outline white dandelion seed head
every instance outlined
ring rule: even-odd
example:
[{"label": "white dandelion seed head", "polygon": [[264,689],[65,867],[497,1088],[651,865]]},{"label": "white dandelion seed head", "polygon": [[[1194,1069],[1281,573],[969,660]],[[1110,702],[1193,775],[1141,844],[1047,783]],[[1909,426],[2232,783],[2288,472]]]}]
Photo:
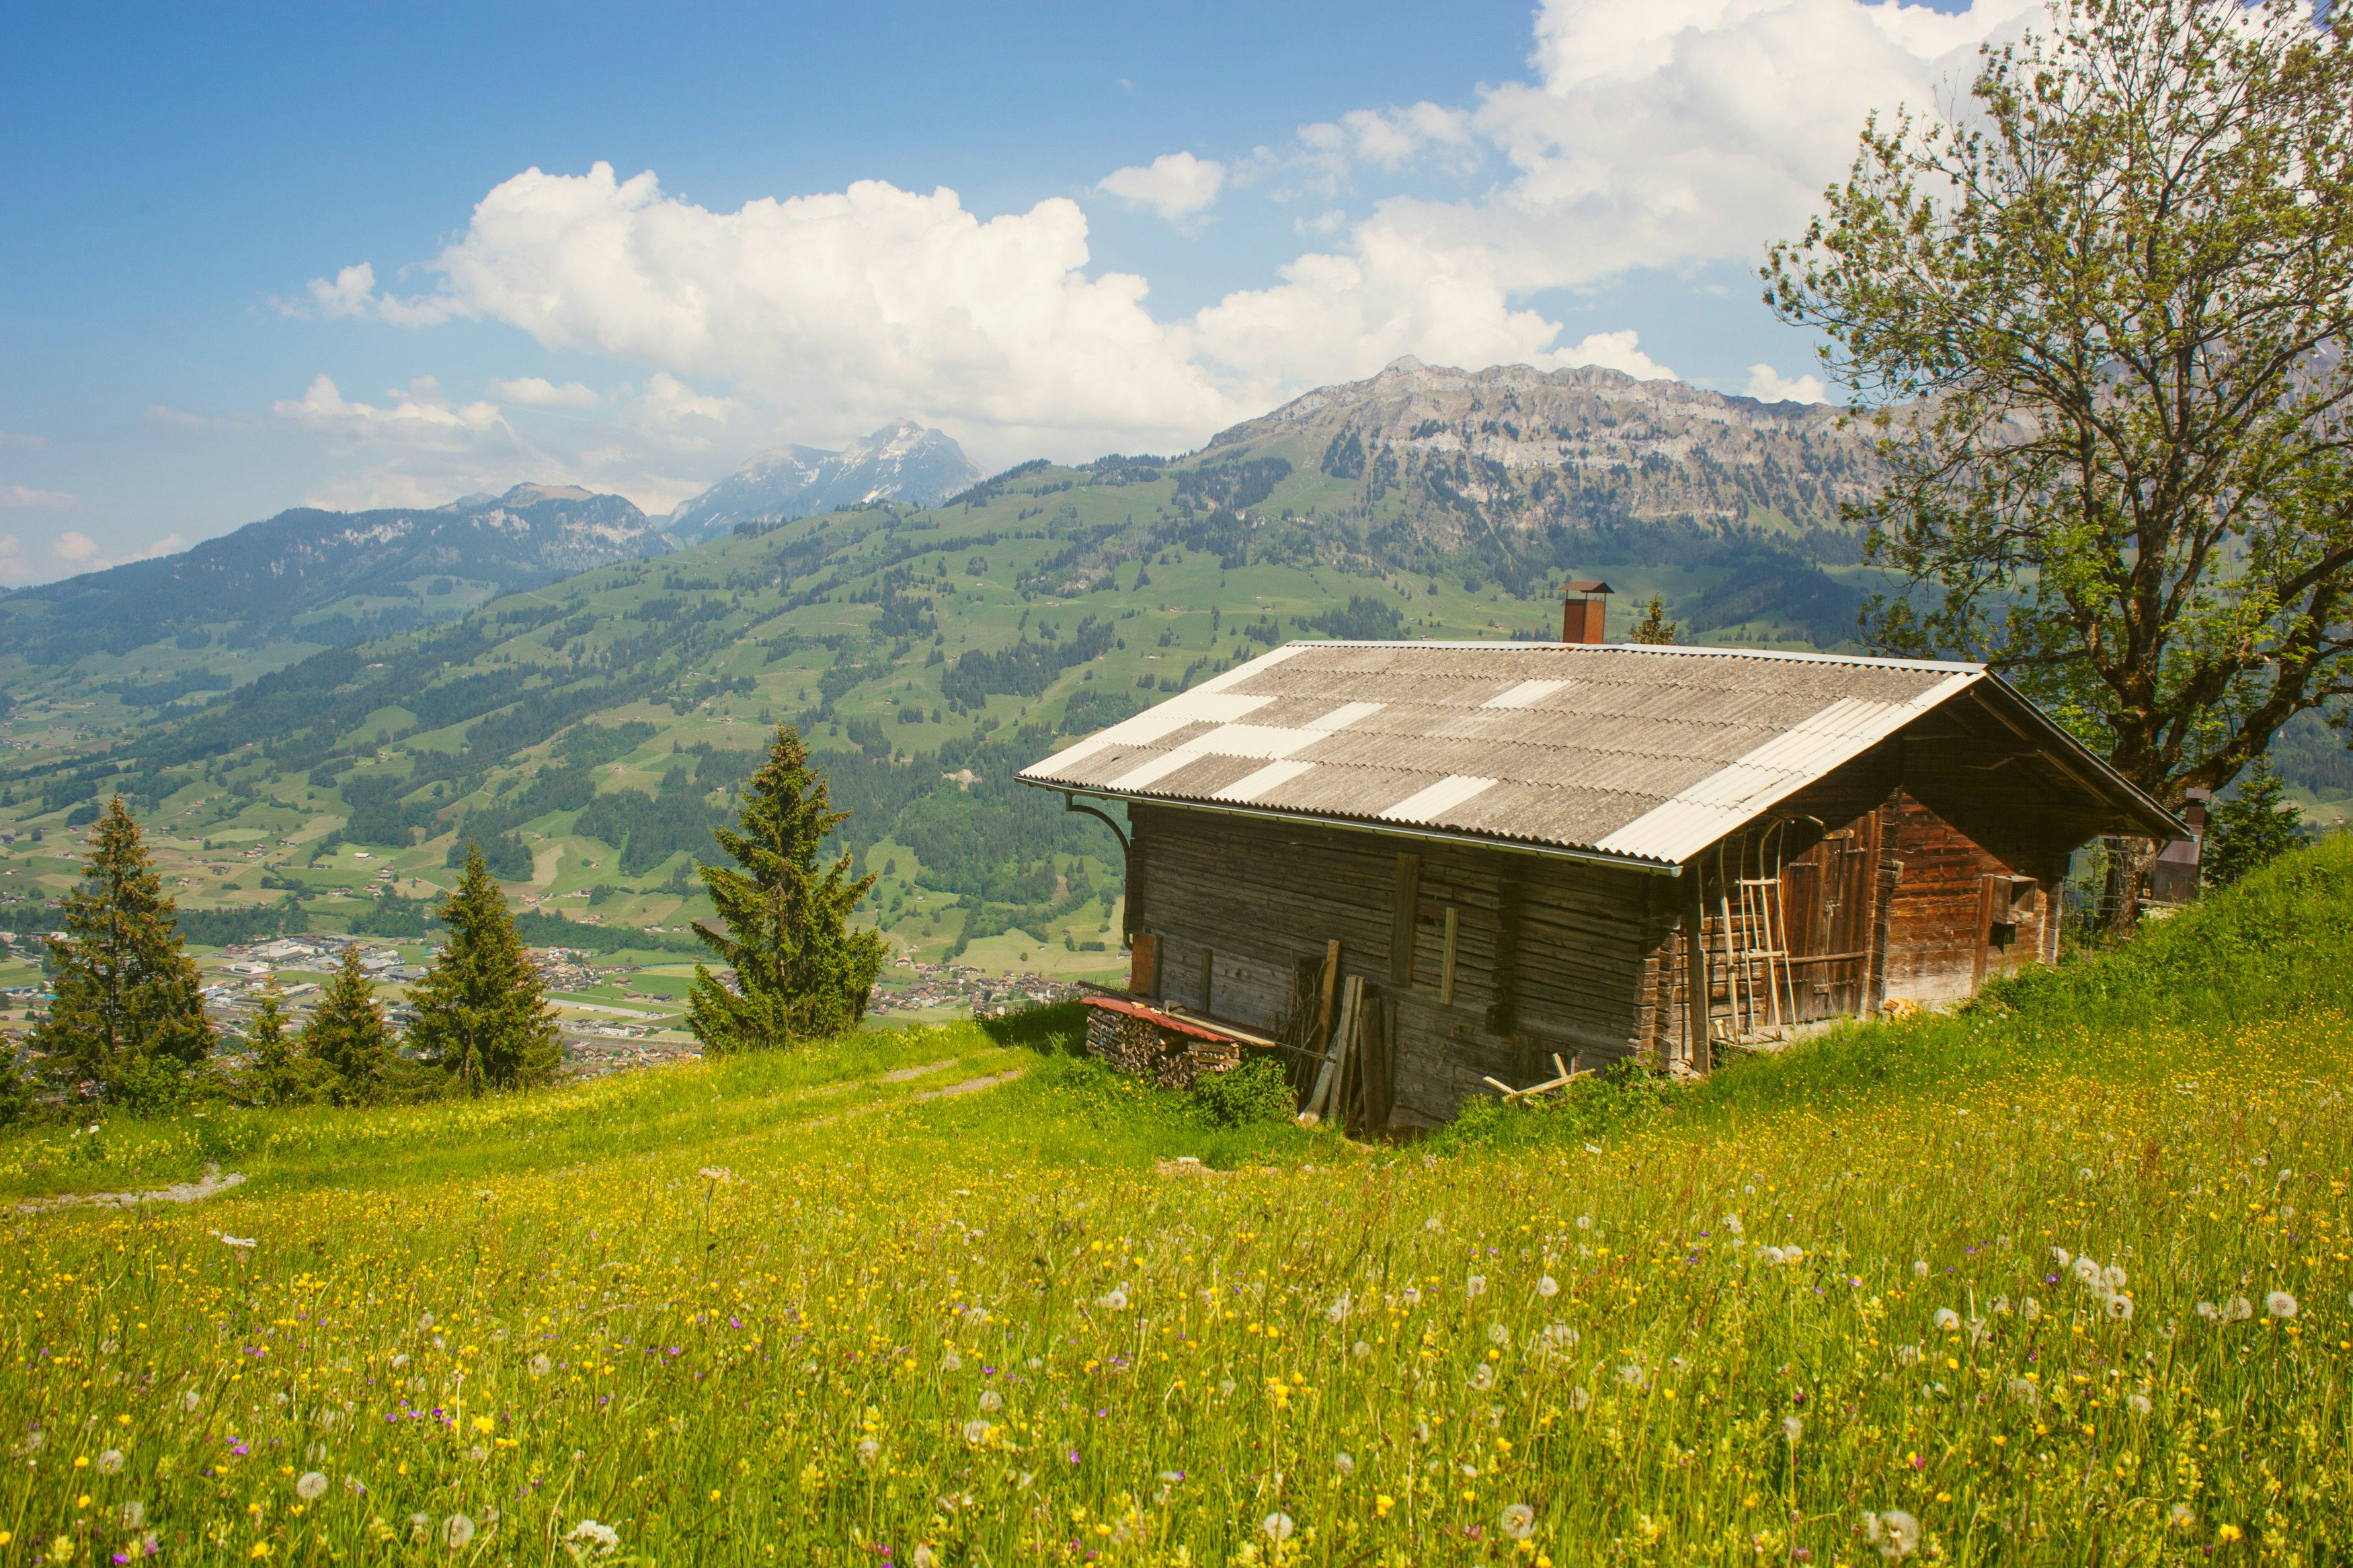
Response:
[{"label": "white dandelion seed head", "polygon": [[1484,1276],[1475,1274],[1467,1277],[1464,1287],[1466,1298],[1475,1299],[1484,1294],[1488,1286]]},{"label": "white dandelion seed head", "polygon": [[193,1413],[201,1407],[203,1397],[199,1392],[190,1389],[183,1394],[181,1402],[184,1411]]},{"label": "white dandelion seed head", "polygon": [[1325,1310],[1326,1320],[1335,1324],[1345,1320],[1352,1308],[1351,1294],[1344,1290]]},{"label": "white dandelion seed head", "polygon": [[928,1543],[918,1542],[910,1555],[911,1568],[937,1568],[937,1557]]},{"label": "white dandelion seed head", "polygon": [[1268,1514],[1261,1522],[1261,1531],[1272,1541],[1279,1542],[1289,1540],[1295,1530],[1294,1521],[1288,1514],[1278,1510]]},{"label": "white dandelion seed head", "polygon": [[1443,1229],[1441,1219],[1435,1215],[1431,1215],[1425,1220],[1424,1230],[1430,1233],[1438,1233]]},{"label": "white dandelion seed head", "polygon": [[533,1355],[529,1364],[530,1374],[535,1378],[543,1378],[549,1374],[553,1368],[553,1362],[544,1352]]},{"label": "white dandelion seed head", "polygon": [[2054,1246],[2050,1248],[2050,1254],[2063,1270],[2072,1266],[2074,1258],[2066,1247]]},{"label": "white dandelion seed head", "polygon": [[2103,1271],[2095,1261],[2087,1257],[2079,1256],[2073,1266],[2072,1272],[2076,1279],[2088,1287],[2097,1288],[2102,1279]]},{"label": "white dandelion seed head", "polygon": [[144,1526],[146,1520],[146,1511],[143,1500],[132,1500],[121,1504],[117,1511],[117,1518],[121,1528],[128,1530],[138,1530]]},{"label": "white dandelion seed head", "polygon": [[2023,1376],[2011,1379],[2009,1387],[2012,1397],[2021,1403],[2030,1406],[2039,1405],[2041,1396],[2038,1384]]},{"label": "white dandelion seed head", "polygon": [[472,1542],[476,1533],[476,1523],[465,1514],[453,1514],[445,1521],[442,1531],[443,1542],[451,1550],[460,1550]]},{"label": "white dandelion seed head", "polygon": [[2272,1318],[2284,1321],[2296,1318],[2300,1308],[2295,1298],[2287,1292],[2275,1290],[2267,1294],[2265,1300],[2266,1310]]},{"label": "white dandelion seed head", "polygon": [[2195,1511],[2185,1502],[2177,1500],[2170,1505],[2168,1515],[2169,1523],[2176,1528],[2187,1529],[2195,1524]]},{"label": "white dandelion seed head", "polygon": [[1002,1397],[995,1389],[989,1389],[983,1392],[977,1402],[979,1407],[982,1411],[994,1414],[1002,1408],[1003,1402]]},{"label": "white dandelion seed head", "polygon": [[854,1450],[859,1463],[862,1466],[871,1466],[879,1456],[880,1443],[872,1437],[865,1437],[857,1444]]},{"label": "white dandelion seed head", "polygon": [[2102,1281],[2109,1291],[2119,1291],[2125,1289],[2128,1283],[2127,1272],[2119,1265],[2110,1265],[2102,1271]]},{"label": "white dandelion seed head", "polygon": [[990,1431],[990,1424],[985,1419],[976,1418],[966,1422],[962,1428],[962,1436],[968,1444],[978,1445],[987,1441]]},{"label": "white dandelion seed head", "polygon": [[950,1349],[943,1355],[941,1365],[943,1372],[954,1373],[961,1370],[964,1364],[961,1357],[955,1349]]},{"label": "white dandelion seed head", "polygon": [[1528,1505],[1517,1502],[1505,1506],[1500,1516],[1500,1527],[1504,1534],[1514,1542],[1526,1541],[1533,1536],[1535,1530],[1535,1510]]},{"label": "white dandelion seed head", "polygon": [[2143,1416],[2149,1415],[2153,1410],[2153,1404],[2147,1395],[2137,1393],[2127,1397],[2126,1405],[2133,1415]]},{"label": "white dandelion seed head", "polygon": [[1918,1548],[1920,1535],[1917,1519],[1906,1510],[1888,1510],[1875,1515],[1866,1514],[1866,1538],[1886,1560],[1896,1561],[1913,1554]]},{"label": "white dandelion seed head", "polygon": [[2030,1297],[2025,1299],[2021,1310],[2021,1315],[2028,1321],[2037,1321],[2042,1313],[2039,1302],[2034,1299]]},{"label": "white dandelion seed head", "polygon": [[2244,1297],[2232,1297],[2224,1309],[2225,1321],[2237,1321],[2250,1320],[2253,1314],[2253,1304]]},{"label": "white dandelion seed head", "polygon": [[1475,1391],[1483,1392],[1493,1387],[1494,1383],[1494,1372],[1491,1365],[1482,1362],[1474,1368],[1469,1378],[1469,1386]]},{"label": "white dandelion seed head", "polygon": [[1558,1282],[1551,1275],[1547,1274],[1540,1277],[1535,1286],[1536,1294],[1541,1298],[1548,1299],[1557,1294],[1559,1289]]},{"label": "white dandelion seed head", "polygon": [[1645,1377],[1644,1369],[1638,1363],[1627,1363],[1619,1367],[1617,1374],[1621,1382],[1630,1387],[1639,1387],[1643,1384]]},{"label": "white dandelion seed head", "polygon": [[1488,1331],[1488,1337],[1491,1342],[1501,1347],[1508,1347],[1512,1340],[1511,1331],[1507,1325],[1498,1321],[1492,1324]]},{"label": "white dandelion seed head", "polygon": [[298,1496],[307,1501],[316,1500],[328,1489],[328,1479],[323,1473],[314,1470],[304,1473],[296,1480],[294,1489]]},{"label": "white dandelion seed head", "polygon": [[1579,1230],[1590,1230],[1595,1223],[1590,1214],[1578,1215],[1575,1224]]},{"label": "white dandelion seed head", "polygon": [[1932,1320],[1936,1329],[1941,1331],[1956,1331],[1961,1326],[1958,1313],[1950,1308],[1940,1308],[1935,1313]]},{"label": "white dandelion seed head", "polygon": [[1364,1359],[1371,1354],[1371,1347],[1366,1342],[1360,1340],[1356,1342],[1352,1347],[1352,1354],[1358,1359]]},{"label": "white dandelion seed head", "polygon": [[124,1456],[120,1450],[108,1449],[101,1452],[97,1461],[97,1467],[100,1474],[110,1476],[120,1473],[124,1462]]},{"label": "white dandelion seed head", "polygon": [[1335,1455],[1335,1468],[1342,1477],[1353,1476],[1356,1467],[1356,1462],[1348,1453],[1342,1451]]},{"label": "white dandelion seed head", "polygon": [[1992,1299],[1990,1310],[1994,1315],[2007,1315],[2011,1310],[2011,1302],[2006,1295],[1998,1295]]},{"label": "white dandelion seed head", "polygon": [[2131,1321],[2135,1312],[2135,1303],[2130,1296],[2119,1293],[2105,1297],[2103,1304],[2104,1311],[2108,1320],[2113,1321],[2126,1322]]},{"label": "white dandelion seed head", "polygon": [[1745,1234],[1745,1226],[1741,1217],[1736,1212],[1725,1215],[1724,1227],[1730,1235],[1738,1236]]},{"label": "white dandelion seed head", "polygon": [[2218,1310],[2213,1302],[2202,1300],[2196,1303],[2195,1312],[2200,1318],[2211,1321],[2219,1317]]},{"label": "white dandelion seed head", "polygon": [[1229,1398],[1234,1394],[1238,1386],[1235,1381],[1229,1377],[1220,1381],[1218,1386],[1220,1395]]},{"label": "white dandelion seed head", "polygon": [[1588,1388],[1580,1385],[1572,1389],[1569,1396],[1572,1408],[1581,1412],[1590,1407],[1591,1394]]},{"label": "white dandelion seed head", "polygon": [[1912,1266],[1912,1273],[1915,1279],[1926,1279],[1930,1272],[1930,1267],[1926,1260],[1915,1260]]},{"label": "white dandelion seed head", "polygon": [[1802,1437],[1803,1423],[1800,1417],[1794,1415],[1785,1416],[1781,1423],[1781,1430],[1786,1441],[1793,1446]]},{"label": "white dandelion seed head", "polygon": [[1098,1304],[1109,1310],[1119,1311],[1126,1310],[1130,1301],[1123,1286],[1111,1290],[1099,1299]]},{"label": "white dandelion seed head", "polygon": [[618,1546],[618,1535],[615,1529],[592,1518],[581,1520],[565,1536],[565,1540],[575,1559],[589,1556],[603,1557],[611,1555]]}]

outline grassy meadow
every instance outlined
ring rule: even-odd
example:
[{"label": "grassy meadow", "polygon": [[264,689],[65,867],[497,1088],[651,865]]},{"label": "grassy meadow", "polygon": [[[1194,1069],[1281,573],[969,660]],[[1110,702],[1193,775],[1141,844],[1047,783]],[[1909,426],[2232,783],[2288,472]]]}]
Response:
[{"label": "grassy meadow", "polygon": [[2000,984],[1967,1014],[1852,1028],[1683,1089],[1613,1080],[1542,1110],[1485,1109],[1420,1145],[1369,1148],[1283,1125],[1218,1127],[1193,1100],[1112,1079],[1071,1054],[1070,1014],[865,1035],[811,1053],[673,1067],[529,1096],[387,1111],[237,1112],[35,1131],[0,1145],[0,1189],[11,1201],[180,1181],[216,1163],[249,1181],[201,1205],[11,1212],[0,1267],[1,1556],[11,1562],[253,1562],[1307,1564],[1809,1563],[2334,1563],[2353,1552],[2347,1075],[2353,963],[2353,843],[2337,839],[2092,963]]}]

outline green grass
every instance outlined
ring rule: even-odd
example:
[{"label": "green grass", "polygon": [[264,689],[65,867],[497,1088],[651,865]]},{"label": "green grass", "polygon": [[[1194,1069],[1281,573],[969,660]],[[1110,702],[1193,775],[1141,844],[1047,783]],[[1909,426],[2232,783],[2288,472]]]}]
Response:
[{"label": "green grass", "polygon": [[[2004,984],[1961,1016],[1853,1027],[1682,1090],[1614,1079],[1553,1107],[1484,1110],[1421,1146],[1371,1149],[1287,1126],[1217,1127],[1189,1098],[1138,1086],[1071,1057],[1068,1008],[988,1026],[870,1033],[818,1051],[680,1067],[538,1095],[388,1111],[262,1113],[18,1136],[5,1146],[0,1184],[16,1194],[162,1178],[212,1158],[255,1179],[200,1206],[25,1215],[0,1261],[0,1393],[24,1451],[0,1476],[0,1521],[22,1553],[85,1562],[157,1542],[172,1562],[496,1560],[565,1564],[607,1527],[621,1558],[666,1563],[1874,1563],[1916,1524],[1921,1560],[1982,1563],[2337,1563],[2353,1548],[2345,985],[2353,952],[2353,844],[2306,853],[2106,958]],[[1018,1066],[1022,1076],[964,1096],[918,1095]],[[2116,1273],[2093,1290],[2073,1277],[2075,1255]]]}]

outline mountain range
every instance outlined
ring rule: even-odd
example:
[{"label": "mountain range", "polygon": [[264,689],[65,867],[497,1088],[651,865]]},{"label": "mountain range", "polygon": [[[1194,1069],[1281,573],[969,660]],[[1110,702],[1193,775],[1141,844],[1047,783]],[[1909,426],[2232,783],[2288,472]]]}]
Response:
[{"label": "mountain range", "polygon": [[650,519],[626,498],[575,488],[522,484],[499,496],[475,495],[430,509],[384,509],[350,512],[297,507],[176,554],[132,563],[0,595],[0,653],[19,653],[37,664],[57,664],[93,653],[121,655],[165,638],[196,648],[220,639],[233,647],[287,640],[334,645],[460,616],[496,596],[539,585],[592,567],[668,548]]},{"label": "mountain range", "polygon": [[932,506],[979,481],[985,476],[950,436],[902,418],[837,451],[793,444],[760,453],[723,481],[673,510],[665,531],[672,542],[682,547],[727,533],[738,523],[786,521],[885,500],[919,507]]}]

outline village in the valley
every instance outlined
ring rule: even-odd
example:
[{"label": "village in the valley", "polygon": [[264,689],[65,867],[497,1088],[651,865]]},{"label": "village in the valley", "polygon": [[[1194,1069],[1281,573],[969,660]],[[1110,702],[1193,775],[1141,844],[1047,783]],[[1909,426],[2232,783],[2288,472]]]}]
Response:
[{"label": "village in the valley", "polygon": [[[648,963],[570,947],[529,949],[559,1020],[566,1076],[587,1078],[699,1057],[702,1049],[684,1026],[683,1005],[696,967],[692,959]],[[437,950],[427,942],[315,931],[228,946],[195,955],[204,979],[204,1010],[232,1055],[266,984],[277,981],[290,1017],[304,1018],[349,947],[355,947],[396,1038],[415,1019],[406,987],[424,977]],[[993,973],[970,964],[905,962],[887,971],[869,1006],[877,1022],[905,1025],[987,1016],[1070,998],[1082,987],[1036,973]],[[38,981],[0,991],[0,1036],[15,1037],[38,1021],[51,994]],[[11,956],[38,962],[42,933],[0,932]]]}]

